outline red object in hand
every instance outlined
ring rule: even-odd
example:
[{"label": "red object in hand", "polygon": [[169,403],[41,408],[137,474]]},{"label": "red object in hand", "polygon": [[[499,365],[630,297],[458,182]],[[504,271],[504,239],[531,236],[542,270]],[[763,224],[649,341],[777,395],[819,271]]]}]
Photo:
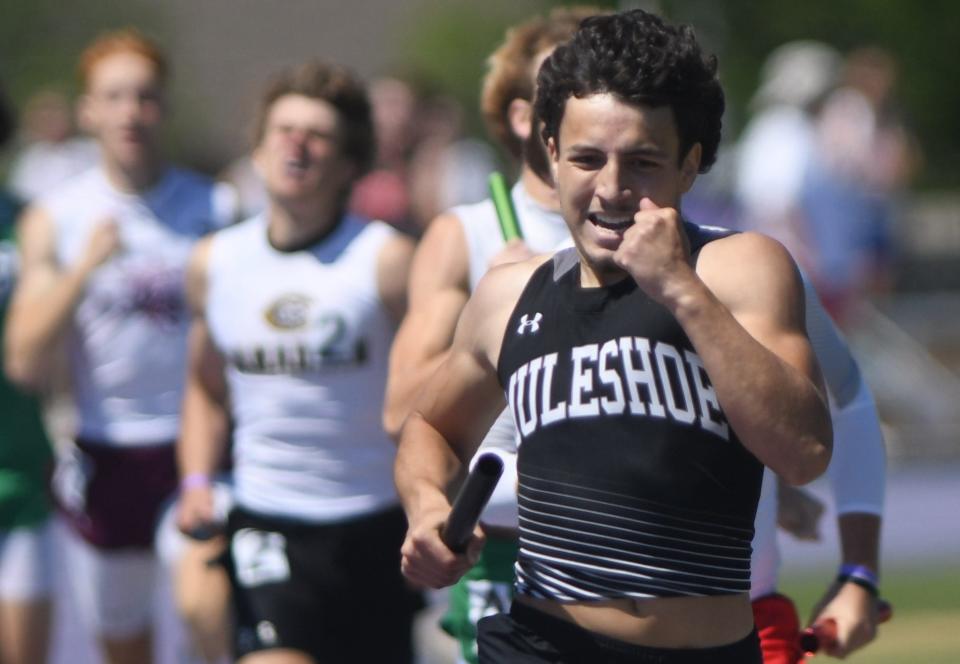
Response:
[{"label": "red object in hand", "polygon": [[[836,624],[834,620],[828,619],[808,627],[802,632],[800,638],[800,647],[807,656],[817,653],[820,649],[836,640]],[[885,600],[880,599],[877,607],[878,615],[878,623],[884,623],[890,620],[893,614],[892,605]]]}]

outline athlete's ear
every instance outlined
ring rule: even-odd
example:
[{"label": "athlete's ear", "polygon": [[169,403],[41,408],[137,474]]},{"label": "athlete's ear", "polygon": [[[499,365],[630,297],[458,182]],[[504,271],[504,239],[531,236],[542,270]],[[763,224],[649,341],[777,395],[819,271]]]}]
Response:
[{"label": "athlete's ear", "polygon": [[681,174],[681,193],[687,193],[692,187],[698,174],[702,155],[702,146],[698,141],[689,150],[684,158],[680,168]]},{"label": "athlete's ear", "polygon": [[511,101],[508,107],[507,116],[512,133],[522,142],[528,139],[533,129],[533,116],[532,103],[526,99],[516,98]]},{"label": "athlete's ear", "polygon": [[553,181],[556,182],[557,178],[559,154],[559,147],[558,147],[555,136],[546,137],[546,146],[549,157],[549,164]]}]

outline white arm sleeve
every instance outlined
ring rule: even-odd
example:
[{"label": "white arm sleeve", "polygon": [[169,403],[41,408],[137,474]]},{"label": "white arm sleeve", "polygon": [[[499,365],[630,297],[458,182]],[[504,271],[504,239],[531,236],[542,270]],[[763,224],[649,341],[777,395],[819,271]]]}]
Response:
[{"label": "white arm sleeve", "polygon": [[833,457],[827,471],[838,515],[848,513],[866,513],[882,516],[883,512],[885,488],[885,451],[876,408],[872,395],[865,382],[861,380],[859,389],[854,399],[842,407],[833,407],[832,412],[835,444]]},{"label": "white arm sleeve", "polygon": [[481,516],[481,521],[487,525],[515,529],[519,528],[517,498],[517,432],[510,409],[505,409],[496,420],[471,461],[470,467],[472,468],[481,453],[494,453],[503,461],[504,470],[488,503]]},{"label": "white arm sleeve", "polygon": [[829,396],[834,433],[834,445],[833,456],[827,472],[838,514],[855,512],[882,515],[885,489],[885,450],[878,415],[873,397],[846,342],[825,310],[808,279],[803,275],[806,298],[806,319],[808,335],[823,373]]}]

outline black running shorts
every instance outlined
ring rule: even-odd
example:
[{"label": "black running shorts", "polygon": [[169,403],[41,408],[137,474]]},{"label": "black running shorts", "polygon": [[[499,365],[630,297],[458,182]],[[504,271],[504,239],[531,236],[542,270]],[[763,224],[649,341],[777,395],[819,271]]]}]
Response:
[{"label": "black running shorts", "polygon": [[228,520],[230,548],[227,566],[230,573],[236,624],[234,637],[235,655],[239,657],[260,650],[287,648],[305,652],[320,662],[391,662],[405,664],[413,661],[411,630],[414,613],[422,604],[419,595],[408,588],[400,572],[400,549],[406,530],[406,520],[399,507],[388,511],[330,525],[313,525],[260,516],[235,508]]},{"label": "black running shorts", "polygon": [[758,638],[755,630],[739,642],[713,648],[691,649],[654,648],[631,644],[587,631],[573,624],[514,601],[509,614],[499,614],[480,619],[478,627],[479,664],[539,664],[543,663],[562,664],[763,664]]}]

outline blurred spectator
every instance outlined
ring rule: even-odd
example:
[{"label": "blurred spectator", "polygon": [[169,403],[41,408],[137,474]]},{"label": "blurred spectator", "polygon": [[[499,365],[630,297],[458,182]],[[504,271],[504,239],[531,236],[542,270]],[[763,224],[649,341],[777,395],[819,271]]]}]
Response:
[{"label": "blurred spectator", "polygon": [[737,168],[736,145],[721,144],[714,167],[707,173],[699,175],[683,201],[683,213],[685,218],[696,223],[719,226],[732,229],[740,229],[743,225],[740,203],[735,191]]},{"label": "blurred spectator", "polygon": [[99,157],[96,142],[89,138],[77,136],[75,130],[72,105],[66,95],[50,87],[36,92],[27,102],[23,112],[23,147],[12,163],[9,186],[14,193],[24,201],[30,201],[44,194],[65,180],[91,167]]},{"label": "blurred spectator", "polygon": [[744,130],[739,145],[735,189],[742,214],[742,227],[763,232],[783,242],[802,266],[810,267],[811,258],[801,204],[802,191],[815,148],[814,114],[818,106],[835,85],[841,60],[840,55],[830,47],[814,41],[797,41],[780,46],[769,56],[762,69],[760,86],[751,103],[754,114]]},{"label": "blurred spectator", "polygon": [[[53,547],[47,486],[47,474],[52,460],[51,445],[44,430],[39,403],[33,398],[16,389],[6,378],[5,374],[0,374],[0,661],[4,664],[31,664],[45,661],[50,628],[50,601]],[[19,209],[19,203],[0,188],[0,334],[11,292],[17,279],[19,264],[14,233],[14,222]],[[0,148],[5,145],[14,132],[14,117],[0,87]]]},{"label": "blurred spectator", "polygon": [[369,89],[378,144],[375,167],[355,184],[350,203],[350,210],[371,219],[383,220],[411,235],[420,236],[428,223],[439,213],[456,204],[476,202],[486,197],[486,177],[496,166],[492,149],[481,141],[464,137],[462,125],[463,110],[458,101],[442,92],[426,94],[420,91],[425,87],[399,78],[386,77],[372,81]]},{"label": "blurred spectator", "polygon": [[824,300],[834,315],[842,318],[851,304],[864,295],[887,286],[893,257],[893,207],[897,193],[907,184],[919,165],[919,152],[894,98],[898,66],[892,56],[884,50],[871,47],[854,50],[847,57],[840,86],[826,99],[816,119],[814,158],[807,174],[802,201],[806,215],[809,243],[812,249],[812,275]]},{"label": "blurred spectator", "polygon": [[426,100],[419,115],[419,131],[421,138],[411,159],[409,180],[412,218],[416,223],[415,234],[420,235],[432,219],[454,206],[479,202],[488,197],[487,176],[497,168],[494,152],[487,143],[463,135],[462,123],[463,109],[459,102],[450,96],[440,94]]},{"label": "blurred spectator", "polygon": [[409,164],[417,139],[418,96],[411,84],[401,78],[385,77],[372,81],[368,88],[377,143],[376,157],[373,169],[354,184],[349,210],[368,218],[382,220],[405,231],[417,227],[412,218],[409,186]]},{"label": "blurred spectator", "polygon": [[834,49],[816,42],[804,41],[785,44],[774,51],[764,65],[761,85],[754,99],[755,114],[745,130],[739,148],[736,189],[745,227],[769,234],[784,243],[809,274],[830,313],[841,322],[852,307],[864,295],[886,286],[893,257],[892,211],[896,193],[902,189],[920,164],[919,151],[893,98],[898,67],[890,54],[876,48],[857,49],[844,61]]}]

